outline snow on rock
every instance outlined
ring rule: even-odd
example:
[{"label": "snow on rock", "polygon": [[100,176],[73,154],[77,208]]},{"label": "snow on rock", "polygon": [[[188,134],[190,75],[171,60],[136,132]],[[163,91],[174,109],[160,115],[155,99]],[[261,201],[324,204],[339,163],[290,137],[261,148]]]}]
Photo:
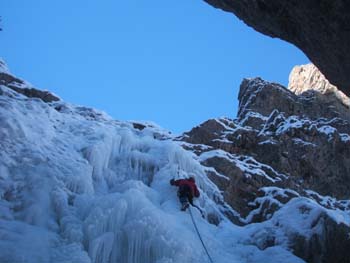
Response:
[{"label": "snow on rock", "polygon": [[329,139],[330,141],[333,137],[333,135],[337,130],[333,127],[326,125],[327,126],[323,126],[319,128],[318,127],[318,131],[326,135]]},{"label": "snow on rock", "polygon": [[[349,137],[349,135],[345,133],[340,133],[335,127],[331,126],[333,120],[327,121],[321,120],[323,119],[313,121],[308,119],[301,118],[297,116],[291,116],[285,119],[283,118],[276,126],[276,135],[281,135],[285,133],[292,132],[298,130],[310,131],[314,131],[319,133],[326,137],[328,141],[332,141],[335,137],[339,137],[342,141],[347,142]],[[316,145],[311,143],[303,141],[297,138],[298,139],[294,139],[296,143],[299,143],[311,145]],[[267,132],[263,129],[260,135]]]},{"label": "snow on rock", "polygon": [[340,136],[341,140],[345,142],[350,142],[350,135],[349,134],[341,133]]},{"label": "snow on rock", "polygon": [[58,96],[48,91],[36,89],[33,85],[19,78],[18,78],[10,73],[5,62],[0,59],[0,85],[2,85],[6,86],[6,87],[26,96],[26,97],[35,98],[39,98],[45,102],[50,102],[57,101],[61,100]]},{"label": "snow on rock", "polygon": [[[244,173],[246,177],[256,176],[260,176],[272,182],[280,181],[287,176],[280,174],[275,171],[269,166],[260,163],[256,161],[253,157],[247,156],[242,156],[228,153],[222,150],[211,150],[204,153],[200,155],[199,159],[202,163],[209,159],[214,158],[220,158],[225,159],[232,163],[240,169]],[[273,172],[278,177],[273,178],[266,173],[265,169]]]},{"label": "snow on rock", "polygon": [[264,116],[261,114],[257,112],[252,111],[248,111],[240,121],[239,119],[239,123],[242,127],[247,126],[252,127],[258,129],[260,129],[263,124],[267,121],[268,117]]},{"label": "snow on rock", "polygon": [[307,119],[301,119],[296,116],[292,116],[288,118],[278,126],[278,130],[277,128],[276,133],[278,135],[284,133],[289,130],[293,129],[297,129],[301,128],[305,126],[309,126],[311,125],[311,121]]},{"label": "snow on rock", "polygon": [[249,215],[243,220],[248,223],[254,221],[254,217],[261,217],[269,219],[273,216],[273,214],[292,198],[299,196],[298,193],[290,189],[283,189],[278,187],[272,186],[267,187],[263,187],[260,189],[264,194],[248,204],[253,207],[258,207],[249,213]]},{"label": "snow on rock", "polygon": [[250,112],[258,112],[260,115],[265,116],[269,115],[274,109],[278,109],[277,105],[280,105],[279,111],[287,112],[283,109],[287,109],[289,104],[295,100],[296,95],[291,92],[281,85],[276,83],[271,83],[264,80],[260,78],[252,78],[250,79],[243,79],[243,80],[240,86],[239,96],[238,94],[239,104],[238,119],[241,120],[245,118],[246,114],[250,114]]},{"label": "snow on rock", "polygon": [[[311,226],[317,217],[318,218],[323,211],[322,207],[305,198],[299,197],[301,198],[294,198],[274,214],[274,215],[271,219],[260,224],[252,224],[247,227],[247,231],[251,233],[251,238],[255,239],[256,244],[261,248],[271,246],[266,239],[270,235],[274,236],[273,245],[279,245],[285,247],[291,246],[290,240],[287,236],[296,234],[310,238],[314,232],[320,230]],[[267,231],[271,233],[266,235],[261,234]]]},{"label": "snow on rock", "polygon": [[[349,216],[348,212],[330,210],[326,209],[310,199],[303,197],[298,197],[291,200],[275,213],[271,219],[260,224],[250,224],[245,228],[246,234],[246,238],[241,241],[244,245],[253,243],[261,249],[265,250],[270,247],[280,247],[292,249],[295,254],[303,258],[308,262],[346,262],[346,253],[343,251],[349,246],[348,233]],[[334,245],[338,240],[343,238],[344,242],[336,247]],[[329,250],[333,250],[334,254],[323,253]],[[314,253],[316,248],[319,253]]]}]

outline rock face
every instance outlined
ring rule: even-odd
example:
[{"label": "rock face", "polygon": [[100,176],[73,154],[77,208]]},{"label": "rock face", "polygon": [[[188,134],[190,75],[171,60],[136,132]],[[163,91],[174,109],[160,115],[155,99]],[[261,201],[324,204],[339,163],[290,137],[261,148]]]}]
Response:
[{"label": "rock face", "polygon": [[335,93],[331,93],[323,94],[317,90],[309,89],[302,94],[302,96],[298,96],[281,85],[264,81],[259,78],[254,79],[244,79],[241,85],[239,95],[239,108],[238,115],[239,119],[250,118],[253,111],[261,114],[264,116],[268,116],[276,109],[281,112],[283,112],[285,116],[300,115],[311,119],[326,118],[332,119],[338,117],[346,120],[350,120],[349,108],[348,108],[336,97]]},{"label": "rock face", "polygon": [[[306,236],[296,231],[285,229],[278,235],[274,232],[264,236],[264,241],[255,244],[262,249],[278,244],[279,235],[286,235],[295,254],[308,262],[316,263],[341,262],[350,255],[347,251],[347,233],[350,229],[346,224],[339,224],[321,209],[339,209],[347,212],[350,208],[350,201],[338,201],[350,199],[350,111],[344,102],[348,100],[346,96],[338,98],[339,91],[333,86],[329,85],[313,66],[295,68],[291,76],[290,90],[278,84],[265,81],[259,78],[245,79],[240,86],[238,115],[236,120],[225,118],[207,120],[178,139],[185,142],[183,147],[195,153],[203,165],[208,167],[208,177],[223,191],[224,199],[238,214],[227,211],[227,216],[235,223],[246,224],[276,219],[280,210],[285,208],[294,200],[306,198],[319,204],[322,208],[301,204],[293,208],[293,213],[300,213],[300,218],[309,218],[314,212],[313,223],[308,223],[307,231],[311,234]],[[279,228],[285,224],[282,217],[272,228]],[[333,256],[334,247],[339,253],[338,257]]]},{"label": "rock face", "polygon": [[330,263],[349,262],[349,254],[348,249],[350,242],[348,235],[349,227],[328,214],[325,209],[319,207],[305,198],[294,198],[278,211],[270,221],[264,222],[266,226],[263,230],[259,230],[252,233],[253,242],[262,250],[275,244],[281,243],[281,240],[286,239],[290,241],[290,247],[296,255],[302,258],[309,263]]},{"label": "rock face", "polygon": [[331,104],[335,106],[339,112],[348,113],[350,108],[350,99],[344,93],[339,90],[326,79],[322,73],[318,70],[316,66],[310,63],[310,64],[298,66],[295,66],[290,74],[288,88],[293,92],[298,95],[303,94],[307,92],[318,92],[324,95],[323,97],[327,99],[327,104]]},{"label": "rock face", "polygon": [[57,101],[61,100],[56,96],[48,91],[44,91],[36,89],[32,87],[27,83],[19,78],[15,77],[10,73],[8,68],[6,64],[3,60],[0,59],[0,85],[3,85],[11,89],[28,97],[33,98],[39,98],[45,102],[50,102]]},{"label": "rock face", "polygon": [[349,96],[350,94],[350,53],[347,51],[350,44],[350,3],[345,0],[340,0],[330,1],[326,0],[286,1],[272,0],[268,1],[260,0],[244,0],[240,1],[230,0],[204,0],[208,3],[216,7],[233,13],[247,24],[262,33],[272,37],[277,37],[294,44],[304,52],[310,59],[324,74],[330,82],[336,86]]},{"label": "rock face", "polygon": [[277,171],[293,177],[295,182],[302,181],[303,185],[324,195],[329,195],[339,198],[348,198],[350,194],[349,186],[350,182],[350,115],[349,110],[340,113],[334,105],[329,104],[323,105],[325,95],[314,91],[298,96],[277,83],[270,83],[257,78],[251,80],[246,79],[242,82],[239,95],[240,105],[237,120],[223,119],[214,119],[206,122],[186,133],[182,140],[192,144],[204,144],[215,149],[220,149],[231,154],[241,154],[253,156],[257,161],[270,166]]}]

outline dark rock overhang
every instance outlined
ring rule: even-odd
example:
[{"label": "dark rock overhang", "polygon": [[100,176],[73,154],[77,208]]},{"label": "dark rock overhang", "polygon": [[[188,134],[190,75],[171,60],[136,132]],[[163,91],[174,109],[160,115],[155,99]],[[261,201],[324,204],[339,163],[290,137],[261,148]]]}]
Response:
[{"label": "dark rock overhang", "polygon": [[306,0],[302,1],[298,0],[283,1],[277,0],[203,0],[213,6],[232,13],[259,32],[272,37],[276,37],[289,42],[301,49],[320,70],[332,84],[336,86],[346,94],[350,96],[350,54],[349,50],[350,42],[350,2],[346,0]]}]

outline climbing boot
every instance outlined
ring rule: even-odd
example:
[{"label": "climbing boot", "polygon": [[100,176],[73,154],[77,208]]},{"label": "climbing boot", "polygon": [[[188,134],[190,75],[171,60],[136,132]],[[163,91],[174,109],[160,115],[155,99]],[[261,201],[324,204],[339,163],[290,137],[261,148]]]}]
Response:
[{"label": "climbing boot", "polygon": [[187,202],[185,203],[183,203],[182,206],[181,211],[187,211],[185,210],[189,207],[189,203]]}]

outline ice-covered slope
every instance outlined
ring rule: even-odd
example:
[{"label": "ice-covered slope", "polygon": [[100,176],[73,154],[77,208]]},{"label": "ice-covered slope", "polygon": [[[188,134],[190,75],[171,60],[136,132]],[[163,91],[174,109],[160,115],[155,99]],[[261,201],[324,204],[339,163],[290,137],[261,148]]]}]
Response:
[{"label": "ice-covered slope", "polygon": [[[190,174],[195,175],[202,196],[195,202],[205,211],[205,220],[196,209],[192,210],[196,222],[211,256],[215,262],[303,262],[288,251],[286,242],[263,250],[258,247],[251,238],[252,228],[235,226],[225,216],[222,210],[229,209],[216,185],[209,180],[205,171],[207,167],[202,166],[194,154],[185,150],[167,134],[149,126],[141,130],[135,128],[131,123],[119,122],[96,110],[68,104],[63,101],[47,103],[38,98],[29,98],[1,84],[0,94],[0,262],[144,262],[209,262],[194,228],[189,212],[180,212],[175,188],[168,185],[171,178],[184,177]],[[208,223],[214,216],[217,225]],[[256,229],[266,226],[258,225]]]}]

